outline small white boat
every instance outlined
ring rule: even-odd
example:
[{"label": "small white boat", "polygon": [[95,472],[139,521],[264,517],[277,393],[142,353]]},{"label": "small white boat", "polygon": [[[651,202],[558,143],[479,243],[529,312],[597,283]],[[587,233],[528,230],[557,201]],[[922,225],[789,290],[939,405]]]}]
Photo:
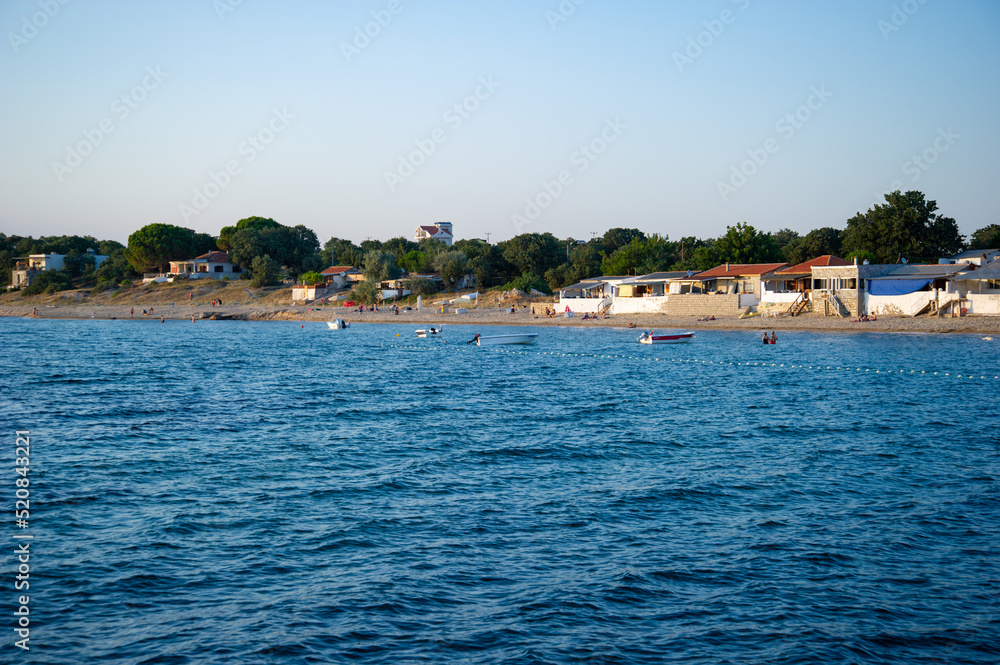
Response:
[{"label": "small white boat", "polygon": [[478,346],[491,345],[514,344],[531,344],[538,335],[538,333],[529,333],[498,335],[482,336],[477,333],[474,339],[468,342],[471,343],[475,342]]},{"label": "small white boat", "polygon": [[692,341],[694,337],[694,332],[666,332],[654,335],[651,331],[643,333],[637,340],[641,343],[646,344],[657,344],[686,343]]},{"label": "small white boat", "polygon": [[346,328],[351,325],[339,318],[334,321],[328,321],[327,324],[330,329],[342,329]]},{"label": "small white boat", "polygon": [[425,338],[429,335],[436,335],[442,332],[441,328],[435,328],[434,327],[427,329],[419,329],[415,331],[418,337]]}]

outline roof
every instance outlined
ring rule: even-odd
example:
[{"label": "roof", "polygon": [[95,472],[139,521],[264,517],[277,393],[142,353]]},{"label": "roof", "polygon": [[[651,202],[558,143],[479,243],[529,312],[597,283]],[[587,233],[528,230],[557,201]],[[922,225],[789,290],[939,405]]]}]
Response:
[{"label": "roof", "polygon": [[1000,280],[1000,266],[988,266],[953,276],[952,279],[959,280],[985,280],[987,279]]},{"label": "roof", "polygon": [[765,264],[723,264],[701,273],[696,276],[697,279],[732,278],[751,275],[756,276],[772,272],[787,266],[787,263],[767,263]]},{"label": "roof", "polygon": [[949,258],[953,260],[958,260],[970,258],[978,258],[984,255],[989,256],[1000,251],[1000,249],[980,249],[976,250],[967,250],[953,255]]},{"label": "roof", "polygon": [[[683,270],[681,271],[666,271],[656,272],[644,275],[639,278],[639,283],[662,281],[687,278],[689,271]],[[699,273],[695,271],[691,271],[691,276],[693,277]]]},{"label": "roof", "polygon": [[321,272],[322,275],[331,275],[343,273],[357,270],[352,266],[333,266],[326,269]]},{"label": "roof", "polygon": [[854,264],[852,262],[833,255],[823,255],[808,261],[784,268],[778,271],[777,274],[781,275],[804,274],[802,275],[811,274],[811,267],[849,266]]},{"label": "roof", "polygon": [[599,280],[586,280],[561,288],[560,291],[571,290],[581,290],[592,289],[602,285],[604,283]]},{"label": "roof", "polygon": [[210,251],[208,253],[195,257],[194,261],[205,260],[208,262],[230,262],[228,253],[223,251]]},{"label": "roof", "polygon": [[430,226],[422,225],[417,228],[425,231],[431,235],[444,234],[448,235],[452,235],[449,230],[435,226]]},{"label": "roof", "polygon": [[876,280],[903,279],[922,279],[947,278],[961,271],[969,270],[969,264],[898,264],[883,276],[871,278]]}]

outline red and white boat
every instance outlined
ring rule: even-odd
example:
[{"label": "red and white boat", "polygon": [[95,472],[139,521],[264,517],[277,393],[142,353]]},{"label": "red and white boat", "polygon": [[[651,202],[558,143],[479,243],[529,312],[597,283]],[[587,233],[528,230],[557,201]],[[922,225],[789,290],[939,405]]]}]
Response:
[{"label": "red and white boat", "polygon": [[671,331],[655,334],[651,331],[642,334],[638,339],[639,342],[645,344],[659,344],[686,343],[692,341],[695,333],[691,332]]}]

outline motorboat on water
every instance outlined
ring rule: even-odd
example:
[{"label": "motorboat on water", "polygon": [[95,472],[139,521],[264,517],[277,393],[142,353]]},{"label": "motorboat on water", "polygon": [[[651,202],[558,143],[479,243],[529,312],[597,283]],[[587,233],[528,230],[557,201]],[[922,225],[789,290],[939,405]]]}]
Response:
[{"label": "motorboat on water", "polygon": [[350,326],[349,322],[346,322],[339,318],[334,321],[328,321],[327,324],[330,329],[344,329]]},{"label": "motorboat on water", "polygon": [[527,333],[483,336],[477,333],[475,337],[467,343],[475,343],[479,346],[492,345],[515,344],[531,344],[538,335],[538,333]]},{"label": "motorboat on water", "polygon": [[432,327],[428,329],[419,329],[415,331],[417,336],[418,337],[425,338],[430,335],[436,335],[441,333],[442,329],[440,327],[436,328]]},{"label": "motorboat on water", "polygon": [[694,337],[695,332],[683,332],[679,331],[665,332],[659,334],[655,334],[651,331],[643,333],[637,340],[641,343],[646,344],[657,344],[686,343],[692,341]]}]

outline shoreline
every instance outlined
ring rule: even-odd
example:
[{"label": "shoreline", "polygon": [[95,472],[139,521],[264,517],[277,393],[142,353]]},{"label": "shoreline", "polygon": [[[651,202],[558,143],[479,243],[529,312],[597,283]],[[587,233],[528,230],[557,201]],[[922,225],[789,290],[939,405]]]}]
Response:
[{"label": "shoreline", "polygon": [[37,309],[37,319],[83,320],[121,320],[159,322],[161,314],[168,321],[213,320],[325,322],[340,318],[355,324],[427,324],[452,325],[600,327],[647,329],[734,330],[804,330],[818,332],[972,333],[1000,334],[1000,317],[886,317],[867,322],[809,314],[793,317],[720,317],[706,322],[693,316],[670,316],[663,314],[614,315],[606,319],[583,319],[579,316],[550,318],[531,314],[530,308],[517,307],[514,314],[503,308],[473,308],[462,314],[421,311],[402,312],[397,315],[388,310],[358,312],[347,308],[327,306],[317,307],[236,304],[227,306],[152,304],[153,315],[143,315],[141,306],[133,317],[128,314],[133,306],[85,304],[29,304],[22,306],[5,303],[0,306],[0,317],[32,318],[32,310]]}]

